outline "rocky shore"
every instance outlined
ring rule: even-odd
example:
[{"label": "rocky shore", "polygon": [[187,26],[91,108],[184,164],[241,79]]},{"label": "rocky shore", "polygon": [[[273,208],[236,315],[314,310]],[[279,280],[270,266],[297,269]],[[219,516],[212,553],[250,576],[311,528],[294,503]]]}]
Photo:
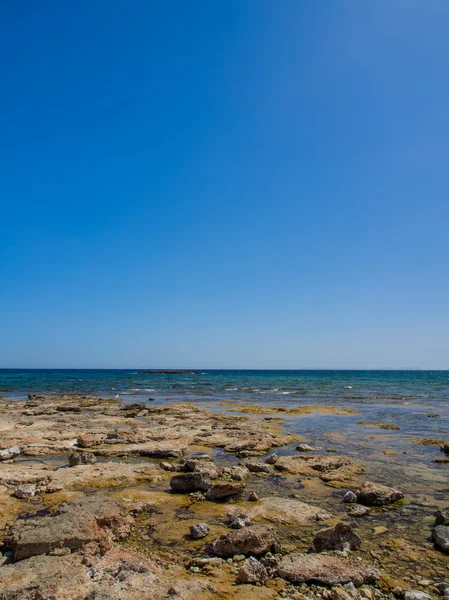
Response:
[{"label": "rocky shore", "polygon": [[[30,394],[28,402],[0,400],[0,600],[207,599],[211,598],[288,599],[370,600],[388,598],[419,600],[449,596],[449,502],[436,512],[419,505],[419,516],[409,525],[419,503],[386,472],[382,483],[372,478],[365,461],[304,440],[284,427],[282,410],[275,407],[233,409],[236,414],[186,404],[158,405],[146,403],[122,404],[119,400],[75,395]],[[358,422],[362,426],[396,431],[400,428],[388,423]],[[298,407],[289,411],[297,418],[305,417],[319,407]],[[346,414],[333,407],[320,407],[322,414]],[[442,443],[441,457],[449,455],[449,442]]]}]

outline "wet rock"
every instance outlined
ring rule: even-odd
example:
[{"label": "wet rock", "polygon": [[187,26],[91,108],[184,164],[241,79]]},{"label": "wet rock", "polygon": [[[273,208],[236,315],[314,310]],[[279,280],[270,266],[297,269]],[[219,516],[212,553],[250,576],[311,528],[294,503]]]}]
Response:
[{"label": "wet rock", "polygon": [[356,503],[357,501],[357,497],[355,493],[349,490],[344,494],[343,501],[346,503]]},{"label": "wet rock", "polygon": [[255,473],[272,473],[272,467],[271,465],[256,459],[249,459],[244,462],[244,464],[249,471]]},{"label": "wet rock", "polygon": [[354,533],[350,524],[341,522],[333,527],[323,529],[318,531],[313,541],[313,547],[316,552],[322,552],[328,550],[352,550],[361,545],[361,538]]},{"label": "wet rock", "polygon": [[160,467],[164,470],[168,472],[175,472],[178,470],[176,466],[176,465],[173,464],[168,462],[161,462],[160,465]]},{"label": "wet rock", "polygon": [[399,490],[371,482],[364,482],[355,493],[359,503],[369,506],[382,506],[391,504],[404,498],[404,494]]},{"label": "wet rock", "polygon": [[325,482],[331,482],[350,483],[359,475],[364,472],[364,466],[345,456],[324,456],[296,455],[294,456],[280,457],[275,466],[277,470],[305,476],[317,476]]},{"label": "wet rock", "polygon": [[185,467],[188,471],[196,472],[200,473],[206,477],[210,479],[216,479],[219,474],[219,470],[211,459],[206,455],[208,460],[202,459],[201,460],[195,459],[186,460]]},{"label": "wet rock", "polygon": [[357,517],[357,518],[365,516],[371,513],[371,509],[367,507],[362,505],[357,504],[352,506],[348,509],[348,515],[352,517]]},{"label": "wet rock", "polygon": [[215,501],[233,497],[234,498],[239,497],[243,492],[246,486],[246,483],[234,482],[217,482],[212,485],[206,494],[206,499],[210,501]]},{"label": "wet rock", "polygon": [[89,452],[76,452],[69,455],[69,466],[72,467],[82,465],[91,465],[96,463],[96,458],[94,454]]},{"label": "wet rock", "polygon": [[247,499],[248,501],[253,502],[257,502],[259,499],[259,495],[257,494],[258,493],[254,491],[250,493]]},{"label": "wet rock", "polygon": [[170,486],[174,492],[185,493],[199,491],[207,491],[212,485],[211,481],[200,473],[194,472],[173,476],[170,481]]},{"label": "wet rock", "polygon": [[265,462],[266,464],[273,465],[277,462],[279,457],[278,456],[277,454],[273,453],[274,454],[270,454],[267,458],[266,456]]},{"label": "wet rock", "polygon": [[195,524],[190,526],[190,537],[194,539],[200,539],[205,537],[209,534],[210,530],[210,528],[208,524],[204,523],[199,523],[201,524]]},{"label": "wet rock", "polygon": [[24,499],[32,497],[34,497],[36,493],[37,488],[35,484],[27,484],[16,487],[14,491],[14,496],[20,499]]},{"label": "wet rock", "polygon": [[250,475],[250,473],[248,469],[244,466],[233,466],[228,469],[228,474],[230,478],[231,479],[235,481],[243,481],[247,480]]},{"label": "wet rock", "polygon": [[91,543],[97,544],[101,547],[108,549],[111,544],[111,539],[124,537],[130,532],[130,523],[125,509],[115,501],[110,498],[100,494],[95,494],[78,498],[63,505],[52,515],[44,517],[19,521],[13,526],[7,543],[13,551],[15,560],[22,560],[37,555],[50,553],[56,549],[67,548],[72,551],[77,550]]},{"label": "wet rock", "polygon": [[278,552],[279,546],[277,536],[273,528],[258,526],[251,526],[223,535],[214,542],[212,548],[214,553],[218,556],[227,558],[238,554],[242,554],[246,556],[253,555],[261,555],[267,552]]},{"label": "wet rock", "polygon": [[411,590],[404,593],[404,600],[432,600],[432,596],[428,594],[421,591],[413,590]]},{"label": "wet rock", "polygon": [[313,506],[294,499],[290,499],[277,497],[267,497],[259,500],[249,514],[252,519],[261,518],[274,523],[279,523],[304,526],[312,523],[316,521],[326,520],[332,516],[330,513]]},{"label": "wet rock", "polygon": [[248,584],[263,583],[267,579],[268,575],[266,568],[254,557],[250,557],[245,561],[240,569],[238,574],[237,583],[242,584]]},{"label": "wet rock", "polygon": [[434,543],[436,547],[445,552],[449,552],[449,526],[441,525],[437,525],[432,531],[432,538]]},{"label": "wet rock", "polygon": [[449,507],[448,507],[438,511],[437,512],[435,516],[435,526],[440,525],[442,525],[449,526]]},{"label": "wet rock", "polygon": [[20,448],[16,446],[12,446],[12,447],[1,450],[0,451],[0,462],[13,459],[19,456],[20,454]]},{"label": "wet rock", "polygon": [[297,445],[296,449],[301,452],[310,452],[314,451],[314,448],[307,444],[304,443]]},{"label": "wet rock", "polygon": [[278,561],[277,568],[277,572],[278,576],[294,583],[309,582],[317,583],[327,585],[332,585],[343,584],[351,582],[357,587],[365,583],[374,583],[379,576],[379,574],[375,569],[363,562],[356,559],[330,554],[306,554],[294,553],[283,557]]}]

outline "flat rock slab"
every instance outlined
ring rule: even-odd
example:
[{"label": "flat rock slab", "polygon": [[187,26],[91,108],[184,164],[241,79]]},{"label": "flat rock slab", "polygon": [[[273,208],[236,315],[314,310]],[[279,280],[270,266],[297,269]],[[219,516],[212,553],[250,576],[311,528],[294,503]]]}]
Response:
[{"label": "flat rock slab", "polygon": [[314,522],[326,520],[333,516],[326,511],[302,502],[292,499],[276,497],[267,497],[259,500],[251,509],[249,514],[252,519],[259,518],[275,523],[291,524],[304,526]]},{"label": "flat rock slab", "polygon": [[22,560],[36,555],[47,554],[62,548],[72,550],[77,550],[92,542],[107,544],[108,540],[125,535],[130,531],[130,522],[125,509],[116,501],[101,494],[95,494],[78,498],[63,505],[53,514],[48,516],[20,521],[15,524],[11,531],[8,544],[13,549],[15,560]]},{"label": "flat rock slab", "polygon": [[335,481],[344,482],[348,483],[364,472],[364,466],[346,456],[336,456],[296,455],[290,456],[280,457],[275,466],[277,470],[294,474],[299,475],[320,477],[324,481],[328,482]]},{"label": "flat rock slab", "polygon": [[352,582],[356,587],[366,583],[374,583],[379,576],[379,574],[375,569],[363,562],[354,558],[350,558],[328,554],[329,555],[321,554],[319,555],[294,553],[283,557],[278,563],[277,571],[277,575],[293,583],[301,583],[305,582],[322,584],[327,585],[334,585]]}]

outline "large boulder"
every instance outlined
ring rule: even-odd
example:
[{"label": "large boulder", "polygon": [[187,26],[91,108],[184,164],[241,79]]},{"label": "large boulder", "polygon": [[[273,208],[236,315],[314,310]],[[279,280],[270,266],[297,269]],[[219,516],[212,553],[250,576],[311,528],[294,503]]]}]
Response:
[{"label": "large boulder", "polygon": [[258,556],[270,551],[276,553],[279,549],[279,545],[276,533],[273,528],[258,526],[249,526],[223,535],[214,542],[212,548],[214,553],[218,556],[226,558],[239,554],[249,556],[253,555]]},{"label": "large boulder", "polygon": [[352,550],[358,547],[361,543],[361,538],[354,533],[350,524],[341,522],[333,527],[323,529],[318,531],[313,541],[313,547],[316,552],[322,552],[328,550]]},{"label": "large boulder", "polygon": [[254,459],[246,459],[243,463],[250,472],[257,473],[263,473],[267,474],[272,473],[273,467],[269,464],[260,460]]},{"label": "large boulder", "polygon": [[239,497],[243,492],[246,486],[246,484],[242,482],[220,482],[214,483],[206,493],[206,499],[210,501],[217,501],[226,499]]},{"label": "large boulder", "polygon": [[80,497],[61,506],[56,512],[51,515],[39,518],[18,521],[11,530],[8,544],[14,552],[14,560],[20,560],[43,554],[48,554],[56,550],[65,549],[72,551],[77,550],[92,542],[96,543],[102,548],[109,548],[112,539],[121,538],[127,535],[130,530],[130,520],[125,509],[119,503],[108,497],[100,494]]},{"label": "large boulder", "polygon": [[307,582],[328,585],[334,585],[352,582],[356,587],[366,583],[374,583],[380,574],[373,568],[360,560],[331,554],[326,555],[306,554],[294,553],[283,557],[278,561],[277,570],[277,575],[293,583],[300,583]]},{"label": "large boulder", "polygon": [[445,552],[449,552],[449,526],[443,525],[437,525],[432,531],[432,538],[434,543],[436,547]]},{"label": "large boulder", "polygon": [[383,506],[391,504],[404,498],[404,494],[399,490],[371,482],[364,482],[355,493],[357,497],[357,501],[362,504],[369,506]]},{"label": "large boulder", "polygon": [[209,478],[205,477],[202,473],[196,472],[190,472],[171,477],[170,486],[173,491],[180,493],[186,493],[198,491],[206,491],[210,488],[212,484]]},{"label": "large boulder", "polygon": [[267,497],[259,500],[250,511],[250,517],[253,519],[260,518],[275,523],[287,524],[304,526],[317,521],[322,521],[331,518],[331,514],[324,510],[297,500],[278,497]]}]

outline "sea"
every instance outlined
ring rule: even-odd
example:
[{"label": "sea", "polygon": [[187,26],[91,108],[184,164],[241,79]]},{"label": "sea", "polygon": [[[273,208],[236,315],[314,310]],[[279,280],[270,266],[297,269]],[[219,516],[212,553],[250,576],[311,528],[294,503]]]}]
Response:
[{"label": "sea", "polygon": [[91,394],[106,397],[119,397],[125,400],[131,396],[135,402],[149,399],[198,402],[228,401],[257,404],[291,405],[330,403],[339,405],[353,403],[408,404],[440,407],[449,403],[449,371],[399,370],[203,370],[196,374],[144,374],[141,369],[0,369],[0,395],[22,401],[30,393],[38,392]]}]

